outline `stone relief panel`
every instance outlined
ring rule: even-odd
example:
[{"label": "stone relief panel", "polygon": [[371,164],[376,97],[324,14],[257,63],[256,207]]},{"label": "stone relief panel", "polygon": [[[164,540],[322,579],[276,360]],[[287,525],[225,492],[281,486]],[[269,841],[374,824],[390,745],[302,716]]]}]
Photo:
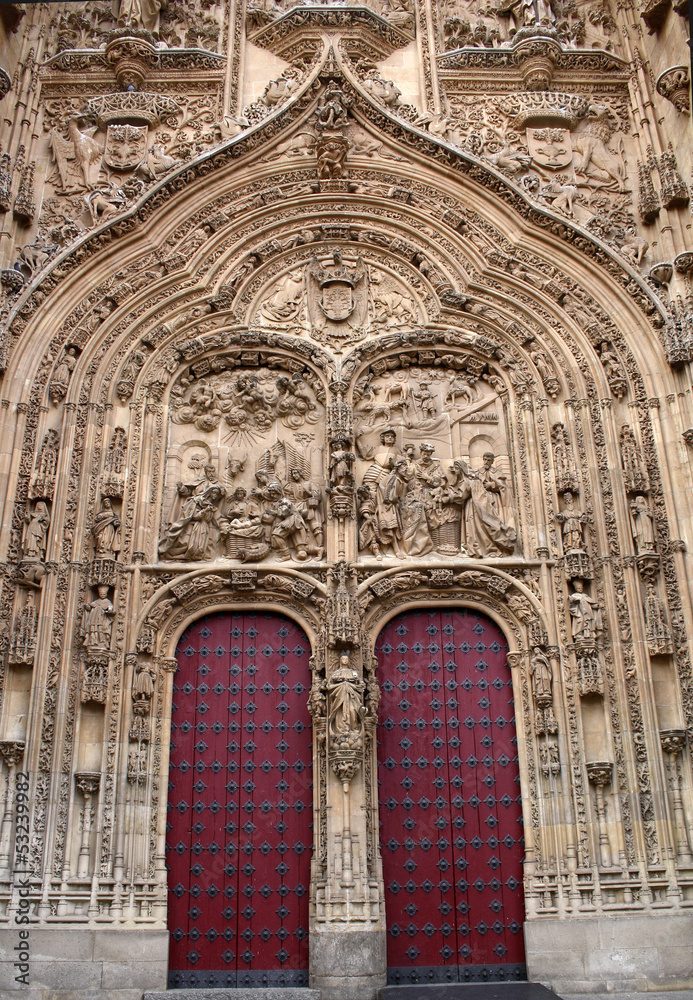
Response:
[{"label": "stone relief panel", "polygon": [[538,3],[531,0],[501,0],[497,4],[482,0],[447,0],[440,8],[441,29],[439,37],[446,52],[464,47],[498,48],[510,46],[535,37],[557,39],[565,49],[601,49],[612,52],[620,52],[621,46],[616,23],[606,2],[592,3],[587,11],[571,2],[550,2],[543,0]]},{"label": "stone relief panel", "polygon": [[[349,344],[361,340],[369,334],[376,334],[390,329],[413,330],[426,323],[426,313],[421,294],[424,289],[420,280],[414,279],[417,288],[408,283],[385,262],[367,263],[361,255],[316,246],[315,253],[307,262],[286,270],[276,278],[256,297],[249,321],[253,327],[272,327],[294,334],[306,334],[318,342],[330,345],[338,351]],[[302,236],[307,243],[320,237],[319,232],[306,231]]]},{"label": "stone relief panel", "polygon": [[410,558],[433,555],[478,557],[518,555],[513,477],[502,402],[493,384],[494,375],[480,376],[473,366],[467,369],[412,366],[386,375],[362,377],[354,393],[357,499],[359,518],[359,550],[363,556]]},{"label": "stone relief panel", "polygon": [[289,372],[273,367],[231,367],[226,371],[223,357],[211,361],[211,370],[197,379],[191,371],[178,379],[172,388],[163,523],[157,554],[164,562],[199,562],[222,558],[254,563],[266,559],[303,562],[324,557],[324,392],[319,381],[298,364]]}]

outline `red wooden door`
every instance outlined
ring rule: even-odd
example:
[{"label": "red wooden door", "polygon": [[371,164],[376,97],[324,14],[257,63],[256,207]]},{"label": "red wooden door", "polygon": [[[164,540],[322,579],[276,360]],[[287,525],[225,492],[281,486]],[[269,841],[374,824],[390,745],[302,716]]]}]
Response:
[{"label": "red wooden door", "polygon": [[269,613],[210,614],[188,628],[179,641],[173,693],[166,857],[168,866],[170,951],[169,987],[308,985],[308,907],[312,834],[311,721],[308,710],[310,645],[304,632],[287,617]]},{"label": "red wooden door", "polygon": [[384,628],[377,642],[378,674],[382,692],[378,731],[378,764],[381,837],[388,933],[388,981],[404,983],[526,978],[524,962],[522,861],[524,852],[516,734],[511,680],[504,635],[492,621],[470,609],[413,611],[399,615]]}]

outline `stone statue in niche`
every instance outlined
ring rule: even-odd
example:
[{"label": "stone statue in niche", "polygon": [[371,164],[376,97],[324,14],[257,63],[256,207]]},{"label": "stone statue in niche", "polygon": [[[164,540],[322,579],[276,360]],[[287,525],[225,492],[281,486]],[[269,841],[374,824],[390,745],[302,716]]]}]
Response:
[{"label": "stone statue in niche", "polygon": [[[496,442],[508,453],[499,426],[499,398],[487,382],[457,362],[457,369],[410,367],[377,377],[369,376],[356,387],[356,438],[359,464],[363,470],[358,494],[360,550],[376,556],[421,557],[433,552],[443,556],[469,555],[476,558],[513,554],[517,538],[512,519],[508,473],[496,462],[496,452],[475,446],[477,455],[481,452],[482,465],[473,471],[468,460],[471,441]],[[442,359],[449,364],[452,356]]]},{"label": "stone statue in niche", "polygon": [[136,715],[144,716],[149,714],[155,685],[156,675],[153,664],[147,661],[138,661],[136,667],[132,682],[133,710]]},{"label": "stone statue in niche", "polygon": [[49,385],[49,395],[53,403],[56,405],[66,396],[73,371],[77,363],[76,348],[72,346],[69,346],[54,369]]},{"label": "stone statue in niche", "polygon": [[606,341],[601,344],[599,351],[599,355],[611,390],[615,397],[620,400],[626,395],[628,388],[627,380],[620,360],[610,344]]},{"label": "stone statue in niche", "polygon": [[121,546],[120,533],[121,521],[114,510],[110,498],[103,498],[101,508],[94,517],[91,531],[94,542],[94,557],[102,559],[117,559]]},{"label": "stone statue in niche", "polygon": [[530,657],[530,676],[532,677],[535,703],[542,706],[552,703],[553,674],[549,660],[540,647],[535,646]]},{"label": "stone statue in niche", "polygon": [[585,593],[583,580],[576,578],[573,582],[574,591],[569,598],[569,610],[571,617],[571,625],[572,635],[575,642],[592,645],[596,643],[603,630],[602,620],[598,602]]},{"label": "stone statue in niche", "polygon": [[329,701],[329,724],[333,749],[346,750],[354,749],[362,741],[363,721],[366,711],[363,699],[365,686],[357,671],[350,663],[349,654],[342,654],[338,665],[329,676],[326,687]]},{"label": "stone statue in niche", "polygon": [[563,548],[565,553],[578,552],[585,552],[585,545],[583,535],[583,526],[587,521],[587,514],[578,512],[575,508],[572,493],[566,492],[564,496],[565,509],[556,514],[556,520],[562,527]]},{"label": "stone statue in niche", "polygon": [[34,511],[25,513],[25,524],[22,543],[22,555],[24,560],[31,560],[44,561],[47,543],[47,535],[51,520],[47,505],[44,501],[40,500],[35,503]]},{"label": "stone statue in niche", "polygon": [[639,494],[630,502],[631,522],[633,536],[638,554],[651,553],[656,552],[656,538],[652,514],[646,498]]},{"label": "stone statue in niche", "polygon": [[82,617],[81,630],[82,642],[89,655],[100,652],[105,652],[110,649],[112,629],[115,612],[113,605],[108,595],[109,588],[105,585],[99,585],[97,589],[98,597],[90,603],[85,604]]}]

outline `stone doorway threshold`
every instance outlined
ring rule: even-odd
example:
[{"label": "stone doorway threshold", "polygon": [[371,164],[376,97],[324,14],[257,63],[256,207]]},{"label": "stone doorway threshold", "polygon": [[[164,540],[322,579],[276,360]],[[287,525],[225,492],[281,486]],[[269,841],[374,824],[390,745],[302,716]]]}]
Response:
[{"label": "stone doorway threshold", "polygon": [[467,983],[445,984],[393,985],[382,988],[379,993],[380,1000],[559,1000],[557,994],[538,983],[522,982],[512,983]]},{"label": "stone doorway threshold", "polygon": [[320,992],[302,987],[277,987],[249,988],[209,988],[195,988],[145,992],[143,1000],[320,1000]]}]

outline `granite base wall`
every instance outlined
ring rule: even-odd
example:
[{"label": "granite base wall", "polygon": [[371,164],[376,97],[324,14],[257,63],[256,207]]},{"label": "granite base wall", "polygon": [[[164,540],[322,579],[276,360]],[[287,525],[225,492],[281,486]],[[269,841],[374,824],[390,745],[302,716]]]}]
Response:
[{"label": "granite base wall", "polygon": [[143,928],[123,929],[50,928],[29,926],[29,986],[17,981],[18,970],[14,966],[14,948],[19,943],[18,931],[27,927],[0,928],[0,997],[8,999],[15,994],[23,1000],[141,1000],[144,990],[166,989],[169,931]]},{"label": "granite base wall", "polygon": [[524,926],[528,979],[546,985],[558,993],[643,992],[660,990],[693,989],[693,914],[659,914],[652,915],[582,918],[573,920],[543,919],[526,922]]}]

